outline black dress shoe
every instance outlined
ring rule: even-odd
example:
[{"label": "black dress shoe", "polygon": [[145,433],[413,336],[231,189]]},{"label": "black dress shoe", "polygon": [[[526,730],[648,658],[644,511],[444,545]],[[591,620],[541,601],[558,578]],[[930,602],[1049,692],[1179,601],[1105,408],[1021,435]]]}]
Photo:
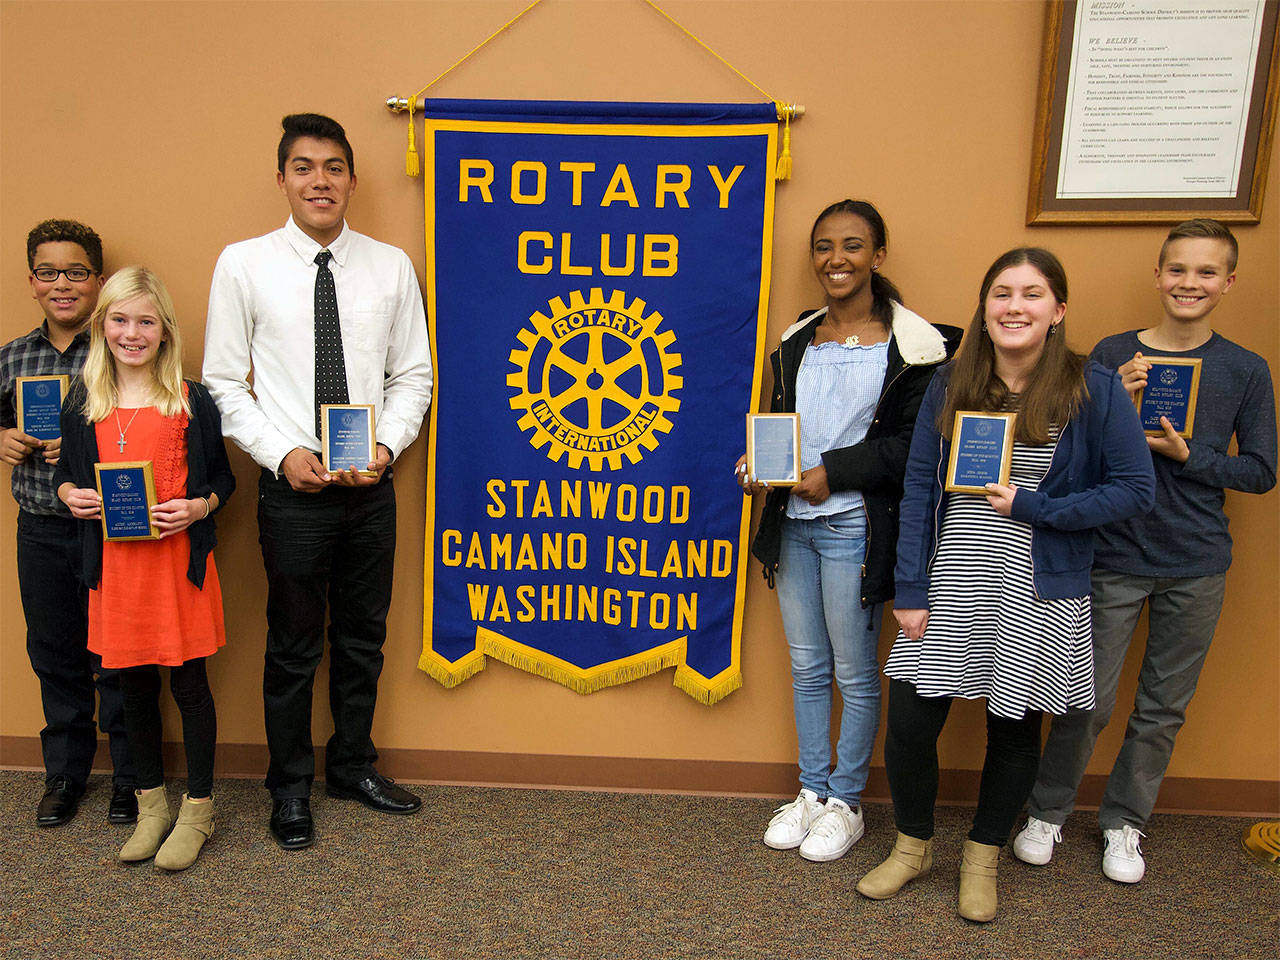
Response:
[{"label": "black dress shoe", "polygon": [[107,817],[108,821],[113,824],[131,824],[136,822],[138,813],[137,797],[134,789],[120,786],[113,786]]},{"label": "black dress shoe", "polygon": [[314,842],[314,826],[308,798],[273,798],[269,827],[270,833],[274,841],[284,850],[296,850],[310,847]]},{"label": "black dress shoe", "polygon": [[375,771],[370,777],[353,784],[347,784],[331,780],[326,782],[326,791],[330,796],[358,801],[371,809],[394,814],[411,814],[420,809],[422,802],[418,796],[396,785],[393,780],[382,776]]},{"label": "black dress shoe", "polygon": [[49,782],[37,807],[36,822],[39,827],[50,827],[62,825],[70,821],[76,814],[83,789],[75,785],[68,777],[59,775]]}]

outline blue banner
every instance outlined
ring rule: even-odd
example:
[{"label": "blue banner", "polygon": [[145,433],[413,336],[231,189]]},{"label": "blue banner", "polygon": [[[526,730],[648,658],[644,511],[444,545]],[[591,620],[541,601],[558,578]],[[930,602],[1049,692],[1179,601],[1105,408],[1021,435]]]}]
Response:
[{"label": "blue banner", "polygon": [[745,414],[757,408],[769,279],[777,125],[774,105],[607,104],[433,101],[425,118],[427,303],[436,385],[429,432],[422,669],[449,687],[481,670],[488,655],[586,693],[675,666],[674,684],[703,703],[714,703],[741,685],[739,653],[749,510],[730,473],[745,444]]}]

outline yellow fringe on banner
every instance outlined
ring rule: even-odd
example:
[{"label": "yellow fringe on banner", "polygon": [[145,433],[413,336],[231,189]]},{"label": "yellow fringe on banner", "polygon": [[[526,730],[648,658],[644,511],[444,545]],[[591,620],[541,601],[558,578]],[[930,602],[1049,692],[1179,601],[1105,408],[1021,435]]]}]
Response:
[{"label": "yellow fringe on banner", "polygon": [[583,695],[644,678],[671,667],[676,668],[672,684],[703,705],[713,705],[742,686],[741,671],[735,664],[709,680],[687,665],[687,638],[682,638],[633,656],[583,669],[560,658],[483,628],[478,628],[476,649],[453,663],[424,652],[418,667],[446,688],[453,688],[486,668],[486,657],[492,657],[515,668],[555,682]]},{"label": "yellow fringe on banner", "polygon": [[714,705],[741,687],[743,683],[741,672],[737,670],[723,680],[708,687],[701,676],[686,666],[678,666],[674,677],[673,684],[695,700],[707,706]]},{"label": "yellow fringe on banner", "polygon": [[426,673],[443,686],[450,689],[459,685],[483,670],[486,664],[485,659],[477,650],[463,658],[457,667],[439,657],[432,657],[424,652],[418,663],[419,669]]}]

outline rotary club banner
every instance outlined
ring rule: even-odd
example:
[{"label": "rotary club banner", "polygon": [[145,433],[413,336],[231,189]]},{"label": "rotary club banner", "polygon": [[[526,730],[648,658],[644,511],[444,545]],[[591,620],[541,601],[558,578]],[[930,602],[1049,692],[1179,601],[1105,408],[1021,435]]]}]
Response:
[{"label": "rotary club banner", "polygon": [[430,424],[425,554],[423,671],[451,687],[483,669],[487,655],[586,693],[675,666],[674,684],[701,702],[712,704],[741,686],[740,645],[749,509],[731,474],[744,445],[745,413],[757,409],[769,275],[777,124],[774,105],[554,103],[429,100],[424,149],[428,313],[436,384]]}]

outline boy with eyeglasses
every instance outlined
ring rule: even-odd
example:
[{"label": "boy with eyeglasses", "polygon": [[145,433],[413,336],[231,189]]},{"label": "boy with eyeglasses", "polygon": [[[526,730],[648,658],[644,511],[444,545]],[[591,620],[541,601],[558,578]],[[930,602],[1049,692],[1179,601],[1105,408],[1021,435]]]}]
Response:
[{"label": "boy with eyeglasses", "polygon": [[92,229],[72,220],[41,221],[28,235],[27,251],[31,292],[45,315],[40,326],[0,347],[0,460],[12,466],[11,491],[18,504],[17,559],[20,591],[27,627],[27,650],[39,682],[46,725],[41,733],[46,785],[35,816],[38,827],[58,826],[75,817],[98,745],[94,723],[95,683],[100,697],[98,724],[108,736],[114,771],[108,821],[121,824],[135,822],[137,811],[131,762],[128,757],[118,672],[104,669],[87,648],[87,588],[79,581],[79,541],[76,522],[55,493],[52,481],[62,439],[38,439],[17,428],[17,379],[22,376],[79,375],[89,347],[88,319],[95,308],[103,281],[102,241]]}]

